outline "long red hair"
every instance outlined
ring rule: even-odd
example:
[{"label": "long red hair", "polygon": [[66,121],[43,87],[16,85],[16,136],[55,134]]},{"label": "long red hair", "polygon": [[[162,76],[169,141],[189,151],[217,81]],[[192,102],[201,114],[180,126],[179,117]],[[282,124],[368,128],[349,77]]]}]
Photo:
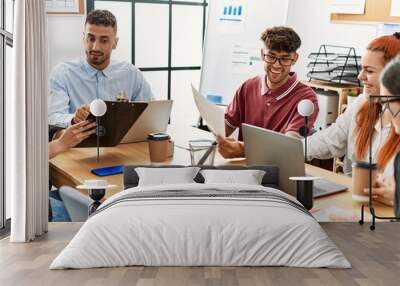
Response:
[{"label": "long red hair", "polygon": [[[364,159],[369,147],[370,132],[374,129],[369,127],[369,101],[366,101],[359,109],[356,116],[355,141],[355,154],[357,160],[362,160]],[[400,39],[396,34],[391,36],[382,36],[371,41],[366,49],[370,51],[382,52],[383,56],[383,60],[385,64],[400,54]],[[383,170],[388,162],[400,149],[400,136],[395,133],[393,128],[392,128],[389,135],[384,144],[380,149],[377,156],[377,162],[380,170]],[[373,122],[372,126],[374,126],[376,122],[379,118],[382,111],[380,103],[375,102],[372,103],[371,122]]]}]

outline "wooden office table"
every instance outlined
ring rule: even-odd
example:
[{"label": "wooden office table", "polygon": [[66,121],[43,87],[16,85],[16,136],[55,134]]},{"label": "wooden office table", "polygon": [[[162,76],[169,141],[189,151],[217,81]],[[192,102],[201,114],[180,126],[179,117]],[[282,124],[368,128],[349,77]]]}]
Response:
[{"label": "wooden office table", "polygon": [[[351,195],[351,191],[352,179],[349,177],[342,174],[338,174],[333,172],[310,165],[306,164],[306,173],[314,176],[319,177],[344,185],[348,187],[348,190],[343,192],[318,198],[314,200],[314,210],[323,210],[331,207],[335,207],[346,210],[352,210],[355,212],[352,214],[343,214],[343,220],[347,216],[351,215],[355,219],[350,219],[356,221],[360,218],[360,213],[361,203],[356,202],[352,199]],[[386,217],[390,217],[394,216],[393,208],[376,202],[374,202],[373,205],[377,216]],[[367,218],[369,221],[369,210],[365,207],[365,213],[367,214]],[[337,219],[341,221],[341,217],[340,213]]]},{"label": "wooden office table", "polygon": [[[50,160],[50,178],[52,183],[58,187],[65,185],[75,187],[83,182],[87,179],[99,179],[89,171],[90,169],[115,165],[137,165],[141,164],[146,165],[150,164],[147,141],[138,143],[122,144],[115,147],[101,148],[100,155],[100,162],[96,162],[96,148],[74,148],[67,152],[61,154]],[[168,127],[168,132],[175,143],[174,156],[161,164],[171,164],[188,165],[190,161],[190,155],[187,149],[189,140],[198,139],[214,139],[213,135],[207,132],[192,127],[172,125]],[[352,211],[352,215],[346,214],[344,220],[352,216],[354,221],[359,215],[361,205],[352,200],[350,189],[344,192],[315,199],[314,204],[314,211],[322,211],[334,207],[341,209]],[[351,178],[338,174],[310,165],[306,165],[306,172],[314,176],[320,177],[351,187]],[[118,186],[117,188],[107,190],[105,198],[109,197],[114,194],[123,190],[123,176],[120,174],[106,177],[107,181]],[[376,203],[374,205],[376,209],[376,214],[380,216],[393,216],[393,208]],[[217,153],[215,159],[215,165],[220,165],[245,164],[245,160],[225,160]],[[338,220],[343,220],[339,216]]]},{"label": "wooden office table", "polygon": [[[74,148],[67,152],[61,154],[50,160],[50,181],[57,187],[64,185],[75,187],[88,179],[100,179],[90,172],[91,169],[115,165],[150,165],[148,146],[148,142],[138,142],[140,143],[122,144],[115,147],[100,148],[100,161],[97,163],[96,148]],[[161,164],[190,165],[190,154],[187,149],[189,140],[204,139],[215,140],[214,136],[210,133],[199,129],[188,126],[175,126],[169,126],[167,132],[175,143],[174,156]],[[107,176],[105,179],[111,184],[117,185],[118,188],[108,189],[105,196],[107,198],[123,189],[123,177],[120,173],[119,175]],[[215,164],[224,164],[223,157],[217,156]]]}]

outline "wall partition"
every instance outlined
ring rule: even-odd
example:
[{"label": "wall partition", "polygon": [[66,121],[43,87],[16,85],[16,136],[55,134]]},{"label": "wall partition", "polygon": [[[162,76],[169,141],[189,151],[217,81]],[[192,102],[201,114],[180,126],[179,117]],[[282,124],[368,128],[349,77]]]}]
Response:
[{"label": "wall partition", "polygon": [[177,122],[187,124],[196,124],[198,117],[198,113],[195,107],[191,92],[190,84],[199,85],[203,43],[207,14],[208,0],[175,1],[163,0],[87,0],[87,12],[96,9],[108,9],[117,17],[119,42],[118,47],[113,53],[113,59],[131,62],[143,72],[153,91],[156,99],[174,99],[174,105],[171,117],[171,122]]}]

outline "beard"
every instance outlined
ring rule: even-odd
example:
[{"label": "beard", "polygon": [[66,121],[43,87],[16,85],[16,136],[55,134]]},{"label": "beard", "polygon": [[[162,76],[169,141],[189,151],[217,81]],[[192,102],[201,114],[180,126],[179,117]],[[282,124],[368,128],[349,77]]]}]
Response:
[{"label": "beard", "polygon": [[98,52],[94,52],[90,51],[86,53],[87,56],[87,60],[89,64],[96,65],[101,65],[105,63],[108,59],[104,54],[105,53]]}]

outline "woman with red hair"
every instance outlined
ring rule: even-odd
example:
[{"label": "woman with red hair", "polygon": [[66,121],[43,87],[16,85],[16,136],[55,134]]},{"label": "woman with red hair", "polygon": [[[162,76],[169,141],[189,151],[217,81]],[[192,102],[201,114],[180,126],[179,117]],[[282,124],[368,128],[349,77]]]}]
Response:
[{"label": "woman with red hair", "polygon": [[380,75],[386,64],[400,54],[400,33],[395,33],[394,35],[382,36],[370,42],[365,53],[362,58],[361,63],[361,71],[358,77],[363,83],[363,94],[358,97],[347,109],[344,113],[337,118],[335,123],[328,128],[309,137],[308,146],[308,159],[316,158],[323,159],[346,156],[343,170],[345,174],[351,175],[351,163],[357,160],[368,162],[368,156],[370,143],[369,141],[372,136],[372,151],[373,159],[378,165],[380,171],[383,175],[393,177],[393,162],[395,155],[400,149],[400,136],[393,136],[393,131],[391,127],[391,122],[392,116],[387,110],[383,111],[381,101],[375,101],[372,105],[372,120],[373,128],[369,129],[369,95],[380,95]]}]

